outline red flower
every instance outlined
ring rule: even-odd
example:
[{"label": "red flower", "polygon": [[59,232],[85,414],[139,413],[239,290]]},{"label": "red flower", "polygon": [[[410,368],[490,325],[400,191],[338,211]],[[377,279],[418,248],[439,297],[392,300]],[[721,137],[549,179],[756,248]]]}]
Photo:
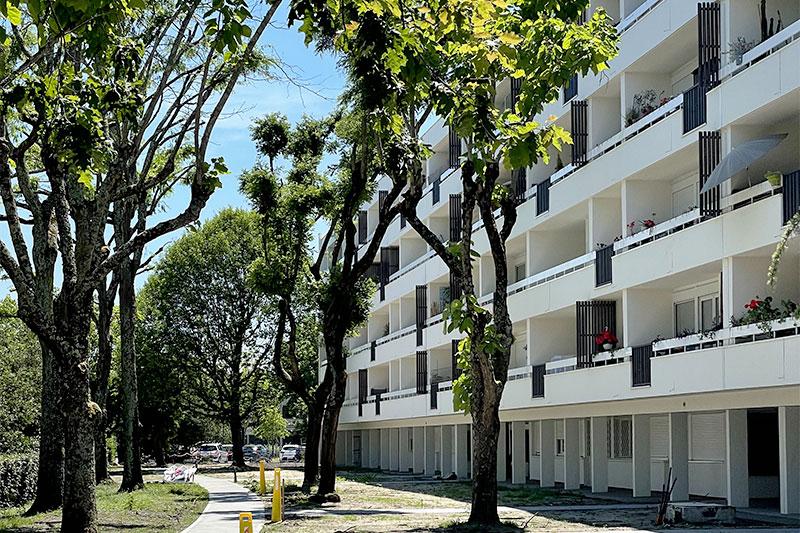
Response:
[{"label": "red flower", "polygon": [[647,219],[642,222],[644,227],[647,228],[651,228],[655,226],[656,225],[654,221],[651,219]]},{"label": "red flower", "polygon": [[762,301],[760,300],[752,299],[749,303],[744,306],[747,309],[751,310],[755,310],[761,305]]},{"label": "red flower", "polygon": [[603,332],[599,334],[595,337],[595,341],[596,345],[600,346],[604,344],[617,344],[618,340],[616,336],[606,327]]}]

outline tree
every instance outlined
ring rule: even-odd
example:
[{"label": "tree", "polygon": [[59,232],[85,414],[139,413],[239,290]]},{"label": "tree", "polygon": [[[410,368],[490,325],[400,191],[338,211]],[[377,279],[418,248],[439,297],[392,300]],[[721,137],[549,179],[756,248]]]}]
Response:
[{"label": "tree", "polygon": [[[549,146],[559,149],[562,143],[571,141],[568,133],[553,123],[538,123],[535,118],[575,72],[601,71],[616,52],[616,35],[605,13],[599,8],[585,24],[578,17],[590,4],[586,0],[567,1],[513,0],[505,3],[486,0],[420,1],[413,5],[365,0],[330,4],[298,0],[292,6],[309,38],[331,43],[343,53],[372,113],[380,117],[381,147],[404,154],[411,162],[404,174],[390,174],[395,184],[409,182],[402,211],[410,224],[448,266],[457,287],[446,313],[449,331],[457,330],[467,337],[459,344],[459,364],[465,371],[453,385],[456,404],[472,414],[474,451],[473,493],[470,523],[497,524],[496,450],[499,432],[499,406],[506,381],[513,335],[507,304],[507,261],[505,243],[516,223],[516,209],[523,197],[499,181],[501,164],[510,169],[523,169],[541,159],[547,161]],[[462,195],[460,236],[447,245],[416,216],[415,206],[424,185],[422,160],[429,150],[419,144],[419,126],[432,108],[467,144],[461,167]],[[480,305],[473,284],[473,224],[476,214],[486,233],[494,265],[496,284],[491,308]],[[511,77],[519,87],[517,100],[508,108],[497,98],[496,85]]]},{"label": "tree", "polygon": [[258,424],[256,430],[256,434],[263,440],[270,443],[278,442],[282,438],[288,435],[288,425],[279,408],[273,405],[267,405],[261,409],[258,415]]},{"label": "tree", "polygon": [[[96,532],[93,426],[101,408],[90,399],[88,341],[94,291],[111,272],[123,266],[147,244],[196,220],[226,169],[222,161],[206,159],[211,135],[235,85],[252,60],[254,48],[278,5],[274,2],[253,31],[245,23],[252,18],[244,2],[236,0],[200,12],[198,3],[178,3],[175,10],[189,26],[199,15],[203,21],[191,43],[211,40],[189,80],[200,88],[187,94],[185,78],[166,76],[159,79],[164,91],[180,99],[191,93],[197,97],[180,102],[174,128],[162,131],[135,159],[148,157],[150,146],[167,147],[169,155],[160,172],[131,181],[111,149],[117,128],[134,122],[148,110],[156,116],[163,106],[150,107],[137,74],[165,56],[167,64],[177,58],[157,50],[143,56],[135,13],[129,10],[94,16],[89,32],[73,32],[65,39],[56,25],[39,24],[39,4],[22,4],[13,48],[18,52],[4,72],[12,83],[3,83],[0,98],[0,194],[10,243],[0,242],[0,264],[17,290],[19,315],[52,355],[44,356],[43,391],[59,390],[64,422],[64,465],[62,527],[65,531]],[[151,193],[166,180],[185,184],[191,193],[187,205],[178,214],[149,226],[137,225],[127,238],[117,236],[110,247],[105,241],[106,227],[116,205]],[[185,173],[174,174],[176,154],[190,152]],[[54,470],[39,478],[44,484],[58,479],[59,465],[53,465]],[[168,11],[159,34],[174,35]],[[48,394],[44,413],[58,412],[53,396]],[[53,270],[57,257],[60,270],[58,290],[53,285]],[[61,486],[54,486],[48,504],[55,502]],[[210,72],[226,71],[226,78],[208,78]],[[23,224],[31,224],[31,233],[23,231]],[[61,420],[55,420],[49,427],[61,427]],[[26,77],[15,75],[24,66]],[[224,69],[210,69],[224,61]],[[30,64],[29,57],[43,58]]]},{"label": "tree", "polygon": [[39,407],[36,395],[31,393],[39,390],[41,386],[41,354],[37,339],[21,321],[16,318],[16,305],[10,297],[0,300],[0,453],[16,453],[32,450],[36,447],[39,429]]},{"label": "tree", "polygon": [[165,257],[157,263],[154,272],[146,283],[145,290],[156,314],[146,320],[158,319],[161,323],[161,344],[174,355],[184,376],[185,393],[180,399],[197,412],[227,424],[231,431],[234,464],[244,466],[243,451],[244,423],[252,416],[261,396],[268,350],[272,340],[273,320],[268,297],[253,288],[248,278],[249,266],[260,254],[259,221],[257,215],[240,210],[226,209],[194,231],[183,236],[167,249]]},{"label": "tree", "polygon": [[[325,405],[332,386],[332,375],[327,371],[319,381],[317,375],[318,340],[321,333],[317,301],[318,289],[310,282],[309,261],[312,228],[326,215],[335,199],[330,180],[318,171],[335,119],[316,120],[306,116],[292,131],[283,115],[273,114],[257,120],[252,129],[253,139],[260,153],[267,162],[242,175],[241,187],[260,215],[262,224],[262,255],[253,265],[252,276],[258,289],[278,300],[277,330],[272,358],[272,372],[287,391],[301,400],[306,407],[307,417],[303,489],[309,491],[317,479],[319,468],[319,446]],[[278,157],[286,157],[291,167],[284,173],[276,171],[275,162]]]}]

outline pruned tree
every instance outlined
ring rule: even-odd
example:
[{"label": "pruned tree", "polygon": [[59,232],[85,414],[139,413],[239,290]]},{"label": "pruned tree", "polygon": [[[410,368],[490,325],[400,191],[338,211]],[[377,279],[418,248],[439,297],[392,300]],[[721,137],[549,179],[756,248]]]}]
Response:
[{"label": "pruned tree", "polygon": [[[307,116],[292,129],[281,114],[272,114],[257,120],[252,128],[252,136],[259,152],[267,161],[242,175],[241,187],[262,219],[262,256],[253,264],[252,277],[258,288],[266,294],[277,299],[278,314],[274,348],[272,352],[272,372],[284,387],[305,404],[307,415],[303,489],[309,491],[317,479],[319,471],[319,446],[325,405],[332,386],[332,374],[326,370],[321,379],[317,379],[319,326],[318,288],[310,281],[309,262],[313,228],[331,211],[336,198],[332,182],[320,169],[336,119],[315,120]],[[290,165],[286,171],[276,170],[276,161],[280,156]]]},{"label": "pruned tree", "polygon": [[[3,205],[2,217],[11,239],[0,243],[0,264],[17,290],[19,315],[52,355],[52,369],[43,376],[43,391],[59,390],[64,432],[64,462],[62,527],[65,531],[92,532],[97,530],[94,497],[94,425],[100,407],[90,399],[88,352],[88,338],[94,293],[105,278],[149,243],[196,220],[211,194],[219,185],[224,163],[206,158],[211,135],[240,76],[251,66],[253,53],[279,2],[271,4],[253,31],[245,25],[252,17],[246,4],[238,0],[202,10],[197,3],[176,3],[177,19],[160,12],[164,24],[158,27],[162,34],[173,35],[176,20],[190,25],[200,17],[192,42],[211,39],[189,78],[167,75],[157,79],[165,92],[182,101],[175,107],[176,125],[144,145],[134,145],[146,159],[152,146],[169,151],[161,172],[147,173],[134,180],[116,164],[122,159],[114,146],[116,129],[132,123],[146,124],[165,109],[158,103],[151,107],[139,73],[150,71],[163,49],[148,54],[139,44],[148,37],[138,33],[136,13],[126,11],[117,16],[97,17],[90,33],[73,32],[66,40],[57,26],[37,24],[41,15],[31,3],[19,6],[21,20],[12,38],[16,54],[3,72],[17,72],[24,66],[25,76],[10,75],[0,94],[0,193]],[[137,225],[127,238],[116,236],[110,247],[105,240],[107,226],[116,205],[149,195],[167,180],[183,183],[190,192],[186,206],[176,214],[151,225]],[[179,153],[190,152],[183,174],[171,166]],[[57,257],[61,284],[56,290],[52,279]],[[58,411],[52,397],[48,397],[48,414]],[[196,97],[183,101],[188,85]],[[57,477],[60,466],[40,478]],[[53,504],[60,489],[55,487],[49,501]],[[226,72],[224,77],[209,77],[213,72]],[[23,231],[23,224],[31,224],[31,232]],[[63,426],[58,418],[49,427]],[[177,58],[166,55],[164,65]],[[144,128],[135,135],[145,137]],[[223,61],[225,68],[213,69]],[[103,28],[101,40],[96,29]]]},{"label": "pruned tree", "polygon": [[269,351],[274,333],[274,314],[269,306],[269,298],[253,287],[249,279],[250,264],[259,256],[261,239],[258,216],[241,210],[226,209],[194,231],[183,236],[167,249],[165,256],[157,264],[145,287],[155,318],[163,324],[161,342],[165,349],[173,353],[178,363],[186,393],[181,395],[182,401],[200,414],[227,424],[231,432],[234,464],[243,467],[244,424],[253,416],[262,394]]},{"label": "pruned tree", "polygon": [[[401,206],[406,219],[449,268],[457,289],[446,313],[449,331],[457,330],[466,337],[460,344],[459,364],[465,371],[453,385],[456,405],[471,412],[474,444],[473,496],[470,523],[493,524],[498,522],[496,468],[500,402],[506,381],[513,335],[507,304],[507,261],[505,244],[516,222],[516,209],[524,198],[500,181],[500,166],[519,170],[548,157],[548,147],[571,141],[568,133],[551,121],[539,122],[536,118],[575,72],[601,71],[616,52],[616,35],[602,8],[584,23],[578,16],[590,6],[588,0],[556,1],[425,0],[413,3],[355,0],[332,4],[310,0],[297,0],[292,4],[295,15],[303,19],[308,38],[333,46],[345,55],[345,60],[378,123],[385,158],[393,152],[404,154],[411,164],[390,175],[395,186],[408,186]],[[429,150],[420,144],[419,127],[432,107],[467,145],[461,161],[462,200],[460,214],[460,234],[448,245],[417,217],[415,208],[424,188],[423,163]],[[488,240],[496,281],[491,307],[479,304],[473,281],[473,223],[480,222]],[[496,93],[499,82],[511,77],[519,88],[517,99],[508,107]]]}]

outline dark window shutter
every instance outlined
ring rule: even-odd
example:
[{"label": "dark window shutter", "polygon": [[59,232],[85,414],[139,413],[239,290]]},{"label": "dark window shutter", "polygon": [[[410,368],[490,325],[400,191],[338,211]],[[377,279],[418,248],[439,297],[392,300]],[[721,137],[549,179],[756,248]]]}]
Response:
[{"label": "dark window shutter", "polygon": [[573,139],[572,156],[572,161],[573,165],[578,166],[586,163],[587,159],[588,133],[588,103],[584,100],[573,100],[571,103],[571,134]]},{"label": "dark window shutter", "polygon": [[450,168],[458,168],[460,164],[461,150],[461,140],[458,136],[456,131],[451,126],[449,129],[449,136],[448,134],[449,142],[449,155],[448,160]]},{"label": "dark window shutter", "polygon": [[521,92],[522,78],[511,78],[511,88],[510,92],[511,96],[511,105],[514,106],[517,102]]},{"label": "dark window shutter", "polygon": [[549,190],[551,182],[549,176],[547,179],[537,184],[536,189],[536,216],[549,211]]},{"label": "dark window shutter", "polygon": [[359,416],[363,416],[363,405],[366,401],[368,393],[367,385],[368,377],[368,369],[359,369],[358,377],[359,381],[358,402],[358,410]]},{"label": "dark window shutter", "polygon": [[363,244],[367,242],[367,211],[361,210],[358,215],[358,240],[359,244]]},{"label": "dark window shutter", "polygon": [[430,409],[434,410],[438,408],[438,397],[439,381],[431,381],[430,398]]},{"label": "dark window shutter", "polygon": [[460,299],[462,294],[460,281],[456,275],[455,276],[451,271],[450,275],[449,296],[451,302],[456,299]]},{"label": "dark window shutter", "polygon": [[651,360],[653,353],[652,344],[640,346],[632,347],[632,387],[651,385]]},{"label": "dark window shutter", "polygon": [[783,178],[783,223],[786,224],[800,209],[800,170],[786,174]]},{"label": "dark window shutter", "polygon": [[612,270],[612,258],[614,254],[614,247],[612,243],[597,250],[595,254],[595,265],[596,287],[611,283],[613,279]]},{"label": "dark window shutter", "polygon": [[595,300],[591,301],[576,301],[577,368],[591,367],[593,363],[592,356],[599,351],[594,338],[601,333],[606,326],[616,336],[616,301],[611,301]]},{"label": "dark window shutter", "polygon": [[546,368],[544,364],[539,365],[532,365],[532,398],[539,398],[544,397],[544,380],[545,372]]},{"label": "dark window shutter", "polygon": [[377,341],[373,340],[370,345],[370,361],[375,361],[376,359],[376,342]]},{"label": "dark window shutter", "polygon": [[382,247],[381,250],[380,275],[380,282],[379,286],[380,290],[380,300],[382,301],[385,297],[385,286],[388,284],[390,276],[399,270],[399,247]]},{"label": "dark window shutter", "polygon": [[697,4],[698,14],[698,61],[699,65],[698,80],[700,85],[704,87],[706,91],[712,88],[718,84],[721,52],[720,23],[720,4],[716,2],[702,2]]},{"label": "dark window shutter", "polygon": [[459,242],[461,238],[462,223],[461,210],[461,194],[451,194],[449,198],[449,219],[450,233],[449,238],[450,242]]},{"label": "dark window shutter", "polygon": [[380,404],[381,406],[381,399],[382,393],[378,392],[376,392],[375,397],[375,415],[380,415],[381,413]]},{"label": "dark window shutter", "polygon": [[417,394],[425,394],[427,391],[427,351],[416,351],[417,373],[417,378],[416,382],[417,388]]},{"label": "dark window shutter", "polygon": [[432,205],[436,205],[440,200],[440,191],[441,177],[438,177],[433,180],[432,185]]},{"label": "dark window shutter", "polygon": [[427,313],[427,285],[418,285],[416,289],[416,338],[417,346],[421,346],[423,342],[423,331],[426,325]]},{"label": "dark window shutter", "polygon": [[456,380],[461,374],[461,369],[457,366],[458,352],[458,345],[461,340],[453,339],[451,342],[451,372],[452,380]]},{"label": "dark window shutter", "polygon": [[514,196],[518,202],[524,202],[527,185],[526,168],[522,168],[520,169],[515,169],[512,173],[512,184]]},{"label": "dark window shutter", "polygon": [[683,93],[683,132],[686,133],[698,127],[706,122],[706,89],[698,83]]},{"label": "dark window shutter", "polygon": [[564,86],[563,95],[563,103],[565,104],[577,96],[578,88],[578,73],[571,75],[571,77]]},{"label": "dark window shutter", "polygon": [[401,212],[400,217],[400,227],[401,229],[405,228],[407,223],[406,218]]},{"label": "dark window shutter", "polygon": [[[709,132],[700,131],[699,134],[699,188],[701,189],[706,181],[720,161],[720,151],[721,137],[719,131]],[[700,214],[704,217],[712,217],[720,214],[720,193],[719,186],[716,186],[707,192],[700,195]]]},{"label": "dark window shutter", "polygon": [[384,206],[385,203],[388,197],[388,191],[384,190],[380,190],[379,193],[379,210],[383,210]]}]

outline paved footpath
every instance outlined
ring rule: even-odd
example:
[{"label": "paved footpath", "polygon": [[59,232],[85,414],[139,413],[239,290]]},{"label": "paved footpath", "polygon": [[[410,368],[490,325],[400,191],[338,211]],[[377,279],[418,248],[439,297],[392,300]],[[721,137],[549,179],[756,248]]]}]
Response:
[{"label": "paved footpath", "polygon": [[205,509],[195,522],[181,533],[238,533],[239,529],[238,521],[240,512],[253,512],[254,522],[253,533],[258,533],[265,522],[265,512],[264,505],[261,499],[241,485],[226,480],[208,476],[196,475],[195,482],[209,491],[209,501]]}]

